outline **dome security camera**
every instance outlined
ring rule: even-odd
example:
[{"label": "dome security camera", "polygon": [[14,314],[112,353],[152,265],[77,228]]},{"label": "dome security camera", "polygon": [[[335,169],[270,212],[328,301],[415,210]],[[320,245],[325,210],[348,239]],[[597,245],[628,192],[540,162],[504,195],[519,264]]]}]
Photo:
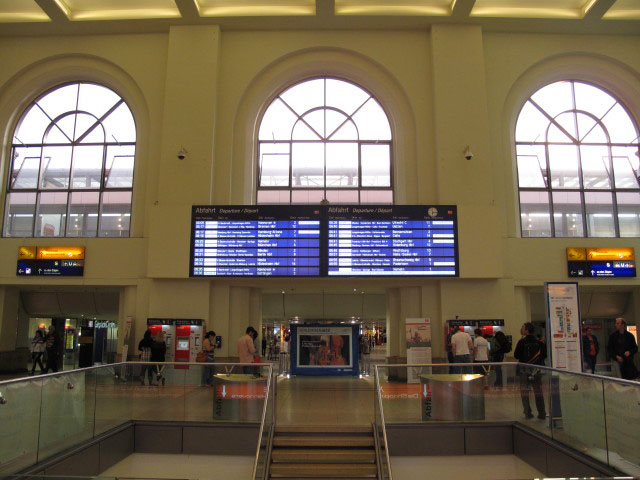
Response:
[{"label": "dome security camera", "polygon": [[469,161],[473,158],[474,155],[469,146],[467,146],[464,151],[464,158]]},{"label": "dome security camera", "polygon": [[186,158],[187,154],[188,153],[184,147],[182,147],[177,153],[177,157],[179,160],[183,160]]}]

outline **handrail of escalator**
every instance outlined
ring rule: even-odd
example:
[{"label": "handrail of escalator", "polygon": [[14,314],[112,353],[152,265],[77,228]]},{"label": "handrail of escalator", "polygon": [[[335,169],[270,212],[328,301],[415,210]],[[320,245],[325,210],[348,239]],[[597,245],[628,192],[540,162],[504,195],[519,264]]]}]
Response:
[{"label": "handrail of escalator", "polygon": [[375,393],[378,407],[380,414],[382,431],[383,435],[383,445],[387,469],[387,480],[393,480],[389,455],[389,451],[387,437],[386,429],[383,406],[382,404],[381,389],[379,378],[378,365],[374,365],[375,377]]},{"label": "handrail of escalator", "polygon": [[269,459],[270,461],[273,445],[273,440],[275,432],[275,423],[273,423],[270,428],[266,457],[265,458],[265,463],[263,480],[268,480],[269,476],[269,470],[270,464]]},{"label": "handrail of escalator", "polygon": [[271,384],[273,376],[273,364],[269,364],[268,378],[265,398],[259,432],[255,458],[254,463],[251,479],[255,479],[256,474],[258,465],[259,457],[262,446],[262,440],[267,410],[269,402],[269,398],[271,394]]},{"label": "handrail of escalator", "polygon": [[376,462],[376,472],[377,470],[376,476],[377,480],[384,480],[381,474],[382,464],[381,466],[380,452],[379,433],[377,428],[376,421],[372,422],[372,426],[374,437],[375,458]]}]

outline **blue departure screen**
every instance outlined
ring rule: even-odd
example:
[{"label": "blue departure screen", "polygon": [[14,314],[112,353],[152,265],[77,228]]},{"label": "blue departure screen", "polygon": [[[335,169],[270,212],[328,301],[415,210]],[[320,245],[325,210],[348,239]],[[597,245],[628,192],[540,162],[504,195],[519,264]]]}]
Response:
[{"label": "blue departure screen", "polygon": [[327,254],[327,275],[332,276],[458,276],[457,231],[457,214],[455,206],[328,206],[327,211],[327,233],[328,237]]},{"label": "blue departure screen", "polygon": [[318,207],[294,206],[194,206],[192,212],[192,234],[190,276],[321,276],[321,212]]}]

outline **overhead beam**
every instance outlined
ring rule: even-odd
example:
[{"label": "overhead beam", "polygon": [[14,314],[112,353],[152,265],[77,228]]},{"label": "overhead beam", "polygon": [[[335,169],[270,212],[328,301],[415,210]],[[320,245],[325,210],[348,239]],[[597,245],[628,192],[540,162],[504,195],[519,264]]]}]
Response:
[{"label": "overhead beam", "polygon": [[34,0],[37,4],[50,18],[54,22],[70,22],[70,12],[68,8],[61,2],[57,0]]},{"label": "overhead beam", "polygon": [[615,4],[616,0],[593,0],[588,3],[584,6],[582,13],[582,18],[586,20],[598,20],[602,18],[611,7]]},{"label": "overhead beam", "polygon": [[200,18],[200,13],[199,6],[196,0],[175,0],[176,5],[179,10],[181,15],[184,19],[193,20]]},{"label": "overhead beam", "polygon": [[465,18],[469,16],[475,4],[476,0],[453,0],[451,8],[451,16],[458,18]]}]

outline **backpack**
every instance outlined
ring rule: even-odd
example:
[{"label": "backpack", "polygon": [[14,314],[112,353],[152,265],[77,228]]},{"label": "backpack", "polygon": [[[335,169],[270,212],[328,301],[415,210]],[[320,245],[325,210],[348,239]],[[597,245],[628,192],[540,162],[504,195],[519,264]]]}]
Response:
[{"label": "backpack", "polygon": [[511,343],[507,337],[505,337],[505,341],[502,344],[502,346],[501,353],[505,354],[511,352],[512,348],[512,344]]},{"label": "backpack", "polygon": [[501,353],[503,348],[498,339],[495,336],[491,339],[490,344],[490,350],[493,356]]}]

